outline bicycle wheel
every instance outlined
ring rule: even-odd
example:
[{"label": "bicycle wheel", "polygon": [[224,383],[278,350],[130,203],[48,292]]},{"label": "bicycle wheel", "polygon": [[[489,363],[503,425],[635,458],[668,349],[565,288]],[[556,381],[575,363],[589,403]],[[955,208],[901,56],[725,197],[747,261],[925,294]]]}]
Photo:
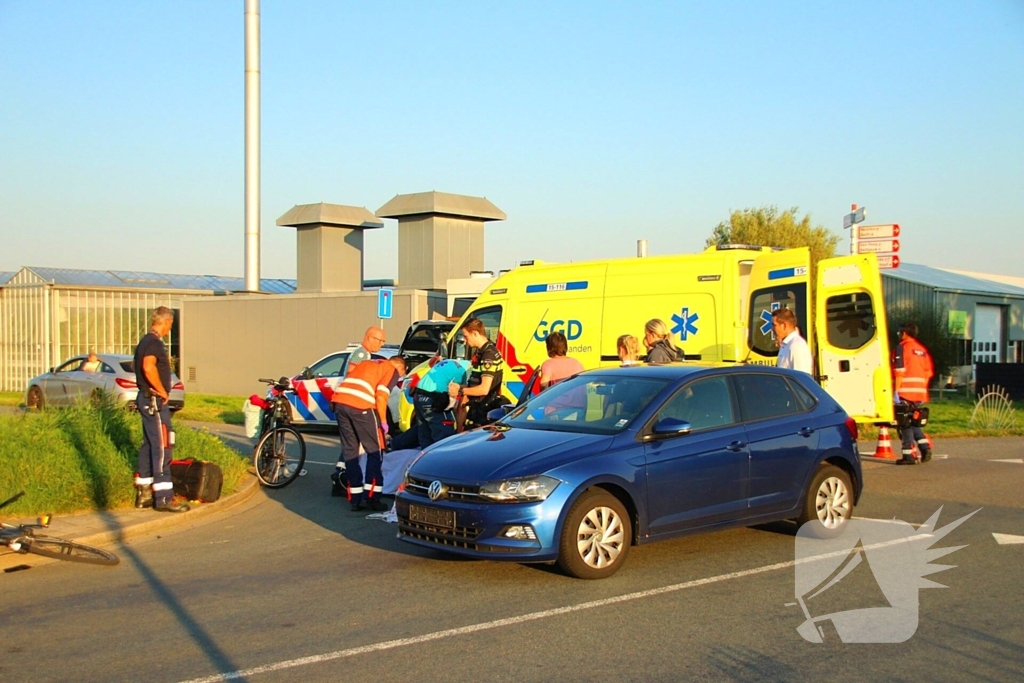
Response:
[{"label": "bicycle wheel", "polygon": [[22,551],[61,560],[82,563],[112,566],[119,563],[119,557],[108,551],[58,538],[33,536],[22,539]]},{"label": "bicycle wheel", "polygon": [[254,462],[256,476],[263,485],[272,488],[281,488],[291,483],[299,476],[305,461],[305,443],[298,431],[290,427],[276,427],[263,436],[256,447]]}]

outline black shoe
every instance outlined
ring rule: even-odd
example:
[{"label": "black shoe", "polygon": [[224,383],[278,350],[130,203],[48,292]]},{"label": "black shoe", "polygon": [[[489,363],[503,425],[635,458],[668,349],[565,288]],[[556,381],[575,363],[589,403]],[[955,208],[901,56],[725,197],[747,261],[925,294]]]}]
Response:
[{"label": "black shoe", "polygon": [[135,501],[135,508],[142,509],[154,506],[154,500],[151,485],[144,485],[142,486],[136,486],[137,490]]},{"label": "black shoe", "polygon": [[912,459],[909,460],[905,459],[899,459],[901,460],[897,460],[895,464],[899,466],[902,465],[912,465],[916,464],[916,461]]},{"label": "black shoe", "polygon": [[376,499],[371,499],[365,503],[366,508],[372,511],[377,512],[382,512],[390,510],[391,506],[387,504],[383,501],[375,498]]},{"label": "black shoe", "polygon": [[932,458],[932,454],[930,452],[922,454],[921,458],[921,462],[924,463],[929,462]]},{"label": "black shoe", "polygon": [[351,511],[356,512],[363,511],[367,509],[363,502],[357,503],[351,503]]},{"label": "black shoe", "polygon": [[170,499],[163,502],[154,504],[154,510],[164,512],[182,513],[190,510],[190,506],[188,504],[176,502],[174,499]]}]

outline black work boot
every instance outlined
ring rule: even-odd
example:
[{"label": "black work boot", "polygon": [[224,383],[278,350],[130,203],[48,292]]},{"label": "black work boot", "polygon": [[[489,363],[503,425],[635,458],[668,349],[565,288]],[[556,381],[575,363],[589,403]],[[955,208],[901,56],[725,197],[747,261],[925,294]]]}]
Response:
[{"label": "black work boot", "polygon": [[361,501],[357,502],[351,502],[351,511],[357,512],[363,511],[367,509],[366,505]]},{"label": "black work boot", "polygon": [[365,502],[365,508],[375,512],[381,512],[390,510],[390,506],[378,498],[371,498]]},{"label": "black work boot", "polygon": [[174,498],[169,498],[155,503],[154,508],[157,511],[179,513],[190,511],[190,507],[188,504],[176,502]]},{"label": "black work boot", "polygon": [[912,458],[910,459],[903,459],[897,460],[895,464],[900,466],[903,465],[913,465],[917,462]]},{"label": "black work boot", "polygon": [[154,506],[154,499],[151,485],[147,484],[145,485],[136,485],[137,491],[135,501],[135,508],[140,509]]}]

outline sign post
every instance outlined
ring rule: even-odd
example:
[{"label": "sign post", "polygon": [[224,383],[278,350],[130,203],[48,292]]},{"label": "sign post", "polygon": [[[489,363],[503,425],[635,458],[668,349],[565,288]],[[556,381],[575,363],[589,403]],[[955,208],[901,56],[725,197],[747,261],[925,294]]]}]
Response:
[{"label": "sign post", "polygon": [[850,229],[851,238],[850,255],[859,253],[857,247],[858,235],[854,225],[863,222],[867,215],[866,208],[858,208],[858,204],[851,204],[851,212],[844,217],[843,225],[844,229]]},{"label": "sign post", "polygon": [[393,318],[393,305],[394,289],[382,288],[378,290],[378,317],[381,322],[381,326],[383,326],[383,320]]}]

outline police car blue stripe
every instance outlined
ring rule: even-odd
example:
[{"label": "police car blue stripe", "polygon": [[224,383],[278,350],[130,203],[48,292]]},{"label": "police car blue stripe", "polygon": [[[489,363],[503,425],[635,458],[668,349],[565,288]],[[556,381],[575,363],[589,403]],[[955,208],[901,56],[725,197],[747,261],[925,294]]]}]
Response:
[{"label": "police car blue stripe", "polygon": [[526,288],[526,293],[540,293],[558,291],[571,291],[584,290],[588,288],[588,281],[574,281],[576,282],[558,283],[549,283],[529,285]]},{"label": "police car blue stripe", "polygon": [[796,277],[796,268],[789,268],[787,269],[781,269],[768,272],[768,280],[774,280]]},{"label": "police car blue stripe", "polygon": [[312,413],[300,399],[295,394],[289,394],[288,397],[291,404],[298,412],[302,416],[305,421],[313,421],[314,417]]},{"label": "police car blue stripe", "polygon": [[333,411],[330,403],[320,391],[312,392],[310,394],[319,408],[325,413],[326,419],[331,420],[333,419]]}]

